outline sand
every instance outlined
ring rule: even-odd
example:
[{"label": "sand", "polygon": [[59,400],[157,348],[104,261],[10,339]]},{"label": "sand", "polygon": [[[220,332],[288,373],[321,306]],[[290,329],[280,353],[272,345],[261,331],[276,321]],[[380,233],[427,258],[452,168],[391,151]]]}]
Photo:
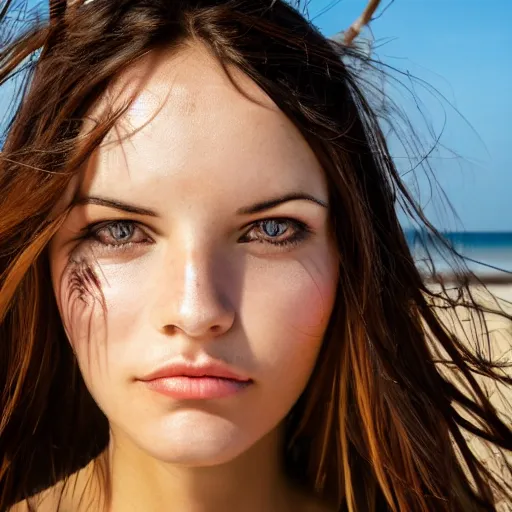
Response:
[{"label": "sand", "polygon": [[[459,311],[459,317],[462,322],[454,321],[453,313],[441,313],[452,330],[462,336],[470,346],[475,347],[475,340],[478,340],[478,344],[486,355],[490,352],[492,359],[512,363],[512,321],[492,314],[485,315],[490,334],[490,343],[487,342],[482,334],[483,329],[477,325],[475,330],[467,311]],[[490,448],[469,434],[465,436],[474,452],[487,466],[498,474],[512,485],[510,474],[505,471],[503,456],[494,448]],[[478,378],[489,394],[493,405],[501,412],[503,419],[512,426],[512,387],[494,384],[483,378]],[[512,314],[512,284],[491,284],[486,287],[496,298],[499,304],[507,313]],[[472,285],[471,290],[480,303],[497,305],[482,287]],[[512,512],[512,504],[509,499],[500,503],[498,510],[502,512]],[[506,456],[512,465],[512,452]],[[512,376],[512,369],[507,369],[506,373]]]}]

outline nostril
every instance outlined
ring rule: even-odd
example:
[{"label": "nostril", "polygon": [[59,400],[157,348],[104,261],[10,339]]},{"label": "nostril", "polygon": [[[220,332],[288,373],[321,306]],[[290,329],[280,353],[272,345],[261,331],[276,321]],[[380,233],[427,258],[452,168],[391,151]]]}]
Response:
[{"label": "nostril", "polygon": [[176,326],[174,325],[165,325],[164,328],[165,334],[169,335],[173,335],[176,334],[177,330],[178,330]]}]

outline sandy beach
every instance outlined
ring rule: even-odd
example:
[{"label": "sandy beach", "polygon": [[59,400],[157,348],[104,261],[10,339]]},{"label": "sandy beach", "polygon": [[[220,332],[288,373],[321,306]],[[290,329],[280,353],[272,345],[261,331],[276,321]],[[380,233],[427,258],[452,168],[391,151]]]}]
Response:
[{"label": "sandy beach", "polygon": [[[478,324],[472,323],[467,311],[461,310],[458,314],[457,320],[452,313],[443,312],[439,314],[444,318],[451,331],[456,333],[463,337],[471,347],[476,348],[475,339],[485,356],[491,356],[494,361],[498,360],[504,362],[512,363],[512,322],[505,318],[492,314],[485,315],[490,334],[490,343],[488,343],[483,334],[483,328]],[[512,423],[512,388],[489,383],[488,379],[480,378],[477,379],[483,383],[494,406],[503,414],[506,421]],[[504,478],[511,479],[504,469],[503,458],[497,450],[487,447],[485,443],[469,435],[465,436],[473,450],[487,466]],[[488,291],[495,296],[498,304],[508,313],[512,315],[512,283],[506,283],[494,284],[486,283]],[[481,286],[471,285],[471,293],[481,303],[496,306],[496,302]],[[501,512],[512,512],[512,503],[503,501],[497,509]],[[512,454],[506,457],[512,464]],[[507,369],[507,373],[512,376],[512,369]],[[433,284],[434,289],[439,287]]]},{"label": "sandy beach", "polygon": [[[488,315],[487,320],[489,323],[489,327],[492,332],[492,341],[494,357],[512,363],[512,323],[502,318],[497,317],[494,315]],[[505,414],[508,419],[509,424],[512,424],[512,387],[503,387],[497,390],[490,389],[493,404],[501,411]],[[500,285],[488,285],[489,290],[501,300],[500,303],[507,312],[512,314],[512,284],[504,284]],[[479,450],[483,457],[491,468],[496,469],[498,473],[502,474],[505,478],[510,479],[510,474],[503,475],[504,471],[503,461],[499,454],[495,452],[494,457],[489,457],[485,450]],[[512,512],[512,503],[508,501],[501,503],[499,510],[505,512]],[[507,458],[512,464],[512,453]],[[512,376],[512,370],[508,369],[507,373]]]}]

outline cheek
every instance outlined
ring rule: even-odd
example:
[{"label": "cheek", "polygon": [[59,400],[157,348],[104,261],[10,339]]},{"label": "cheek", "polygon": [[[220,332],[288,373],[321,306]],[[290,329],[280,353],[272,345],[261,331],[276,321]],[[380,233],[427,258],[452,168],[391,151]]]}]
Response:
[{"label": "cheek", "polygon": [[51,259],[52,280],[56,298],[62,322],[69,341],[76,355],[82,373],[87,383],[90,368],[98,368],[105,364],[105,353],[103,349],[106,345],[106,336],[107,332],[105,308],[102,298],[102,288],[97,276],[91,266],[82,261],[64,261]]},{"label": "cheek", "polygon": [[276,296],[275,303],[276,312],[283,321],[283,325],[299,331],[304,339],[308,337],[317,338],[322,336],[331,313],[336,285],[336,280],[325,268],[320,271],[312,265],[300,263],[275,292]]},{"label": "cheek", "polygon": [[125,263],[117,264],[103,264],[99,269],[104,301],[107,307],[108,314],[109,350],[116,352],[116,357],[122,357],[122,353],[117,354],[120,342],[125,342],[133,337],[133,333],[138,331],[144,318],[143,313],[147,304],[151,303],[151,299],[156,291],[154,287],[155,280],[151,275],[151,269],[157,264],[143,257]]},{"label": "cheek", "polygon": [[[337,283],[336,261],[329,254],[298,260],[291,260],[263,268],[253,268],[245,283],[246,296],[241,311],[242,321],[252,342],[253,351],[269,372],[277,373],[285,378],[295,370],[299,379],[307,378],[315,363],[333,307]],[[285,367],[288,372],[282,372]]]},{"label": "cheek", "polygon": [[111,378],[118,368],[122,366],[125,352],[116,341],[127,339],[139,317],[138,313],[145,298],[145,291],[143,286],[145,273],[139,268],[140,262],[135,261],[121,265],[89,264],[82,260],[59,265],[59,261],[52,265],[52,277],[61,316],[69,341],[75,353],[84,378],[89,383],[106,378]]}]

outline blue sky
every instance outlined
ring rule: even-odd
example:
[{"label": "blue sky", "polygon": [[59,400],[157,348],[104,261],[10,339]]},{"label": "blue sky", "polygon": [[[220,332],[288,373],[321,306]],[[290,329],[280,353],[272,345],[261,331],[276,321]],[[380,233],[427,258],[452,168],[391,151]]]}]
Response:
[{"label": "blue sky", "polygon": [[[420,91],[426,105],[431,105],[431,123],[440,129],[446,115],[446,127],[441,142],[461,158],[438,158],[431,161],[434,172],[460,218],[461,223],[455,224],[452,216],[444,215],[440,209],[426,208],[436,225],[441,228],[464,228],[468,230],[512,230],[512,98],[512,31],[509,24],[512,19],[512,0],[395,0],[386,12],[372,24],[375,40],[388,42],[376,51],[380,59],[402,70],[406,70],[429,83],[445,96],[447,103],[442,107]],[[350,25],[364,9],[367,0],[341,0],[326,13],[313,20],[314,24],[327,35],[332,35]],[[335,1],[312,0],[310,7],[310,18]],[[420,197],[425,205],[428,194],[424,186]],[[451,156],[447,149],[438,156]],[[382,0],[382,5],[386,6],[390,0]]]},{"label": "blue sky", "polygon": [[[452,215],[444,215],[437,202],[428,202],[429,195],[423,178],[419,176],[421,200],[437,227],[442,229],[493,230],[512,231],[512,131],[509,124],[512,117],[512,59],[511,0],[395,0],[383,16],[373,23],[372,28],[376,41],[388,41],[376,51],[383,61],[426,81],[447,98],[444,106],[424,92],[418,92],[427,108],[432,126],[439,132],[446,115],[446,125],[441,141],[445,149],[435,154],[431,164],[436,176],[460,218],[462,223],[455,224]],[[368,0],[311,0],[309,11],[315,25],[325,34],[330,36],[346,28],[360,15]],[[4,87],[0,96],[0,114],[10,91]],[[414,105],[404,101],[404,107],[414,114]],[[325,7],[333,5],[324,15],[318,15]],[[390,0],[382,0],[384,7]],[[30,5],[41,4],[31,0]]]}]

